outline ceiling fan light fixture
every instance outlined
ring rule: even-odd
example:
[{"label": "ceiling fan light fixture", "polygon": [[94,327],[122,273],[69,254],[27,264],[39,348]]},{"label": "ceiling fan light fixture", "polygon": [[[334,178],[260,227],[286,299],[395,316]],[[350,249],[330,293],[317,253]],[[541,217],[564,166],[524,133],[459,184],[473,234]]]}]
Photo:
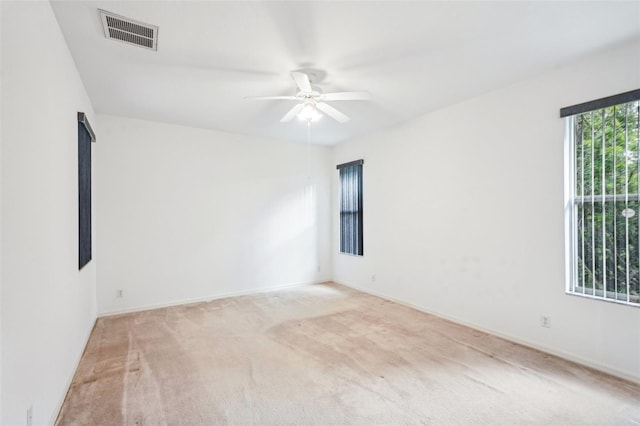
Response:
[{"label": "ceiling fan light fixture", "polygon": [[309,75],[295,70],[291,75],[297,85],[298,91],[295,96],[269,96],[249,97],[246,99],[277,100],[296,100],[299,102],[290,109],[279,122],[287,123],[297,116],[300,120],[309,122],[316,121],[325,115],[340,123],[345,123],[351,120],[348,116],[326,102],[339,101],[350,101],[367,100],[371,99],[371,95],[367,92],[341,92],[323,93],[321,89],[312,87]]},{"label": "ceiling fan light fixture", "polygon": [[322,114],[317,110],[313,104],[307,103],[297,115],[300,120],[307,121],[315,121],[321,118]]}]

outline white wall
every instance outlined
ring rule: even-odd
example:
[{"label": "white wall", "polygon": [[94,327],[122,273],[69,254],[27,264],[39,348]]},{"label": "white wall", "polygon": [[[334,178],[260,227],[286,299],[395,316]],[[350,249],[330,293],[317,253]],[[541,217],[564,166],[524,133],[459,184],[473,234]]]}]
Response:
[{"label": "white wall", "polygon": [[[96,147],[97,168],[96,195],[100,263],[98,271],[98,311],[105,313],[214,297],[279,286],[320,281],[331,278],[330,233],[330,213],[331,151],[327,147],[313,146],[311,152],[311,179],[308,175],[306,144],[264,140],[218,132],[104,115],[98,115],[102,139]],[[116,298],[117,289],[123,289],[123,298]]]},{"label": "white wall", "polygon": [[[640,45],[637,41],[589,58],[585,62],[434,112],[383,133],[340,144],[334,148],[334,164],[364,158],[364,258],[336,254],[339,246],[339,219],[335,208],[332,250],[335,281],[394,298],[448,318],[572,358],[622,376],[640,380],[640,309],[564,294],[563,155],[564,123],[558,116],[561,107],[640,88]],[[551,316],[551,329],[540,328],[540,315]],[[338,201],[337,173],[333,175],[333,200]]]},{"label": "white wall", "polygon": [[27,409],[32,405],[35,425],[52,423],[64,398],[96,316],[95,287],[95,259],[78,272],[77,111],[84,111],[95,124],[92,108],[51,8],[49,2],[2,2],[2,66],[1,195],[2,215],[1,219],[2,343],[2,425],[25,425]]},{"label": "white wall", "polygon": [[[2,262],[0,261],[0,422],[2,418],[2,373],[2,325],[1,321],[2,315],[2,296]],[[2,146],[1,142],[2,116],[2,102],[0,102],[0,194],[1,194],[2,182],[1,176],[2,176],[1,167],[2,161],[1,156]],[[2,32],[1,28],[2,24],[2,7],[0,7],[0,46],[2,46]],[[0,224],[2,220],[2,212],[1,195],[0,196]],[[0,77],[2,73],[2,56],[0,53]],[[2,84],[0,84],[0,99],[2,99]],[[0,225],[0,241],[2,240],[2,228]],[[2,259],[1,247],[0,243],[0,259]]]}]

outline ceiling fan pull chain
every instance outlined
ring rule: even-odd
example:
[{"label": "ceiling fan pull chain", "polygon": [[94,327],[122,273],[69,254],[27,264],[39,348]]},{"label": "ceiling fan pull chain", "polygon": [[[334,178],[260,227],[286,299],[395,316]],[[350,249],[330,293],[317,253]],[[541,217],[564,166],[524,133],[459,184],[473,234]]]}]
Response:
[{"label": "ceiling fan pull chain", "polygon": [[309,181],[311,180],[310,159],[310,155],[311,125],[311,118],[308,118],[307,121],[307,172],[308,176],[307,176]]}]

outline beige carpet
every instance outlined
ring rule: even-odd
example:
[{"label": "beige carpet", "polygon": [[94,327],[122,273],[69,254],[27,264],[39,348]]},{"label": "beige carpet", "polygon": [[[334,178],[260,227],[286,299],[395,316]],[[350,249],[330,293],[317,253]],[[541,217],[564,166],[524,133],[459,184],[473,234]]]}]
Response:
[{"label": "beige carpet", "polygon": [[333,284],[324,284],[98,319],[58,420],[59,425],[171,425],[262,424],[266,425],[411,424],[455,425],[640,425],[640,386],[636,385],[385,300]]}]

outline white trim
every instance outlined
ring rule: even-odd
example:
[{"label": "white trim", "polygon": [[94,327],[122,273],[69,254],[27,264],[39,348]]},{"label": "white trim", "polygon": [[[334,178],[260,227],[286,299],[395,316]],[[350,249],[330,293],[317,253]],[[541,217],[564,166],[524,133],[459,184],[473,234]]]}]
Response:
[{"label": "white trim", "polygon": [[575,286],[575,280],[577,276],[577,262],[573,261],[576,254],[577,237],[576,220],[576,211],[573,199],[575,188],[574,145],[574,129],[575,117],[572,116],[565,119],[565,130],[564,157],[565,161],[564,174],[564,197],[565,241],[565,291],[572,292]]},{"label": "white trim", "polygon": [[163,303],[146,305],[130,308],[109,311],[98,313],[98,318],[107,317],[117,315],[144,311],[162,308],[189,304],[203,302],[207,302],[219,299],[247,295],[283,290],[309,285],[313,285],[327,282],[331,282],[330,278],[311,281],[294,283],[268,287],[223,293],[188,299],[184,299]]},{"label": "white trim", "polygon": [[456,317],[429,310],[418,305],[395,298],[382,293],[363,288],[334,281],[337,284],[375,296],[380,297],[425,313],[439,317],[467,327],[493,335],[523,346],[547,353],[558,357],[599,371],[640,385],[640,377],[630,372],[618,370],[610,367],[581,357],[574,354],[558,350],[508,334],[467,322]]},{"label": "white trim", "polygon": [[52,416],[49,420],[48,424],[51,426],[55,425],[67,396],[69,392],[71,386],[76,373],[78,369],[83,356],[86,350],[91,336],[95,327],[97,320],[95,317],[86,335],[85,342],[82,349],[76,357],[75,367],[72,372],[69,378],[65,387],[65,391],[62,397],[59,401],[54,410]]}]

